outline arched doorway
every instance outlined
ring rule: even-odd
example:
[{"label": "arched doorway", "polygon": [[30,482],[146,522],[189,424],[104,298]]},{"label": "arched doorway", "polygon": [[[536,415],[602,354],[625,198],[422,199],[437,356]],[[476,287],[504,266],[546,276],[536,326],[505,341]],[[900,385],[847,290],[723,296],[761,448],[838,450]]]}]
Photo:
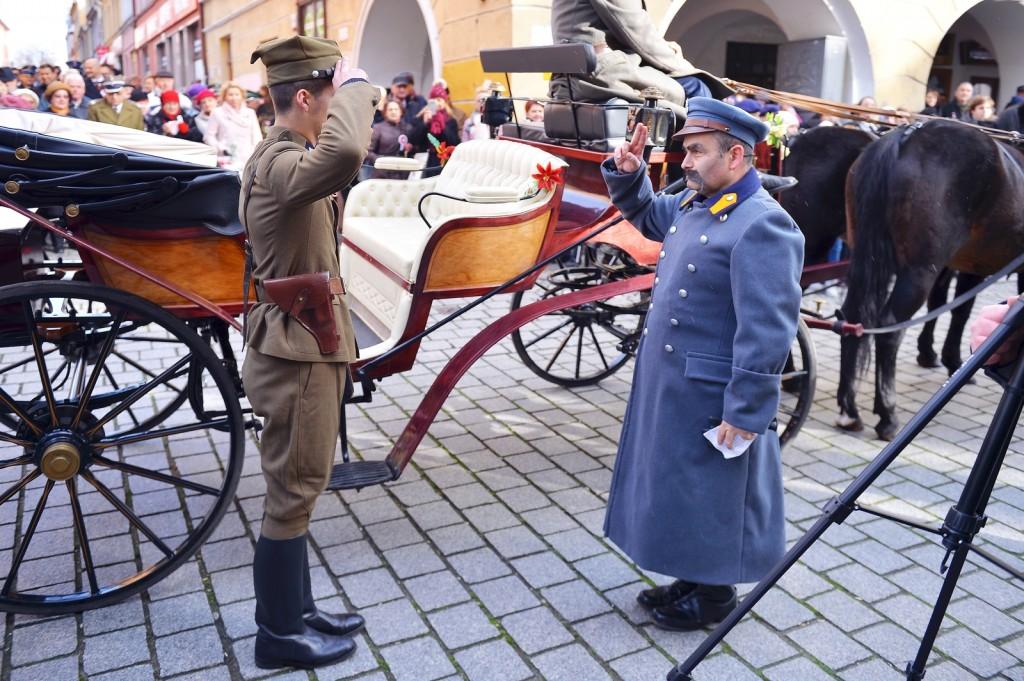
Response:
[{"label": "arched doorway", "polygon": [[996,99],[997,111],[1002,109],[1019,85],[1024,85],[1024,40],[1021,36],[1021,28],[1024,24],[1024,3],[999,0],[983,0],[964,13],[951,25],[937,48],[928,79],[928,87],[939,89],[945,102],[960,82],[970,82],[975,85],[975,94],[986,94]]},{"label": "arched doorway", "polygon": [[785,90],[849,101],[873,92],[874,82],[868,43],[856,13],[848,0],[687,0],[673,0],[661,27],[666,38],[679,42],[687,58],[697,66],[715,74]]},{"label": "arched doorway", "polygon": [[356,34],[355,52],[357,65],[365,70],[373,83],[388,85],[395,74],[404,71],[412,72],[415,77],[417,91],[425,95],[431,84],[439,77],[441,58],[437,27],[429,0],[418,0],[414,3],[409,0],[364,0]]}]

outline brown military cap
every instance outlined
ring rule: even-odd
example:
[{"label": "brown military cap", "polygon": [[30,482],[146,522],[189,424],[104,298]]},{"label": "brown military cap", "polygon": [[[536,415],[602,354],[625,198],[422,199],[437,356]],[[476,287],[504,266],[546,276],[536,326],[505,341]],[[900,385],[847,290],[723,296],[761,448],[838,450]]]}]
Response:
[{"label": "brown military cap", "polygon": [[267,70],[269,86],[315,78],[333,78],[333,69],[342,55],[338,46],[333,40],[299,35],[293,37],[272,40],[262,43],[252,54],[250,63],[255,63],[258,59],[262,60]]}]

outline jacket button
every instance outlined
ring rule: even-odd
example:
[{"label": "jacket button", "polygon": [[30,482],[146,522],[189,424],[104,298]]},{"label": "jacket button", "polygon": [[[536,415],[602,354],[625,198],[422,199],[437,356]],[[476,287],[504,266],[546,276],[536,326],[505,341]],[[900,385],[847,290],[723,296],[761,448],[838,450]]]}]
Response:
[{"label": "jacket button", "polygon": [[678,293],[680,298],[684,298],[684,299],[688,297],[688,291],[685,289],[680,289]]},{"label": "jacket button", "polygon": [[701,235],[699,239],[700,243],[703,244],[707,244],[709,240],[707,235]]},{"label": "jacket button", "polygon": [[677,227],[673,225],[668,229],[669,234],[675,234],[677,230]]},{"label": "jacket button", "polygon": [[645,337],[648,333],[648,329],[646,326],[643,330],[643,334]]},{"label": "jacket button", "polygon": [[696,266],[691,263],[687,265],[687,268],[690,273],[692,273],[696,272]]},{"label": "jacket button", "polygon": [[660,281],[660,277],[657,277],[656,275],[654,282],[656,284],[658,284]]},{"label": "jacket button", "polygon": [[669,353],[670,353],[674,352],[674,348],[670,345],[665,345],[665,351]]},{"label": "jacket button", "polygon": [[663,259],[666,255],[666,253],[663,249],[659,254],[659,258]]},{"label": "jacket button", "polygon": [[719,218],[720,222],[725,222],[728,218],[728,213],[724,213],[726,214],[722,214]]},{"label": "jacket button", "polygon": [[674,318],[670,319],[670,325],[674,327],[678,327],[679,323],[678,319]]}]

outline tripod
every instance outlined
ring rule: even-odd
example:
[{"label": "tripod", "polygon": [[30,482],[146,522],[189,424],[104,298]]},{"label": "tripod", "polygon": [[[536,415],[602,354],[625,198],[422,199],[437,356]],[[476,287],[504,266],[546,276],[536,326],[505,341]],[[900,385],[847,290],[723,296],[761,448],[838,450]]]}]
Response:
[{"label": "tripod", "polygon": [[668,674],[667,681],[692,681],[691,672],[822,535],[832,524],[841,524],[856,509],[941,536],[946,552],[940,570],[945,577],[915,658],[905,669],[907,681],[921,681],[936,637],[969,552],[973,551],[1019,579],[1024,579],[1024,574],[990,553],[972,545],[972,541],[986,522],[985,510],[1024,404],[1024,351],[1010,371],[1010,377],[958,501],[949,511],[941,528],[934,528],[898,516],[858,506],[857,500],[983,365],[1016,330],[1024,328],[1024,296],[1008,313],[1004,321],[988,339],[923,406],[904,428],[857,477],[843,492],[829,501],[817,521],[772,570],[716,628],[687,659]]}]

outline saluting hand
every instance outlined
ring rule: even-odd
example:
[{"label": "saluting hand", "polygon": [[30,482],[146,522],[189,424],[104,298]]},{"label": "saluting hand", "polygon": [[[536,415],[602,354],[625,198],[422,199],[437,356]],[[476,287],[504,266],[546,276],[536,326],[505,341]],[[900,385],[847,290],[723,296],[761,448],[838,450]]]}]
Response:
[{"label": "saluting hand", "polygon": [[347,59],[343,58],[338,60],[335,69],[333,80],[333,85],[335,90],[349,80],[356,78],[360,78],[369,82],[369,78],[364,70],[357,68],[351,68]]},{"label": "saluting hand", "polygon": [[643,163],[642,158],[642,153],[648,137],[648,132],[645,125],[638,123],[635,128],[631,141],[624,142],[615,149],[613,157],[617,170],[621,173],[633,173],[640,169]]}]

